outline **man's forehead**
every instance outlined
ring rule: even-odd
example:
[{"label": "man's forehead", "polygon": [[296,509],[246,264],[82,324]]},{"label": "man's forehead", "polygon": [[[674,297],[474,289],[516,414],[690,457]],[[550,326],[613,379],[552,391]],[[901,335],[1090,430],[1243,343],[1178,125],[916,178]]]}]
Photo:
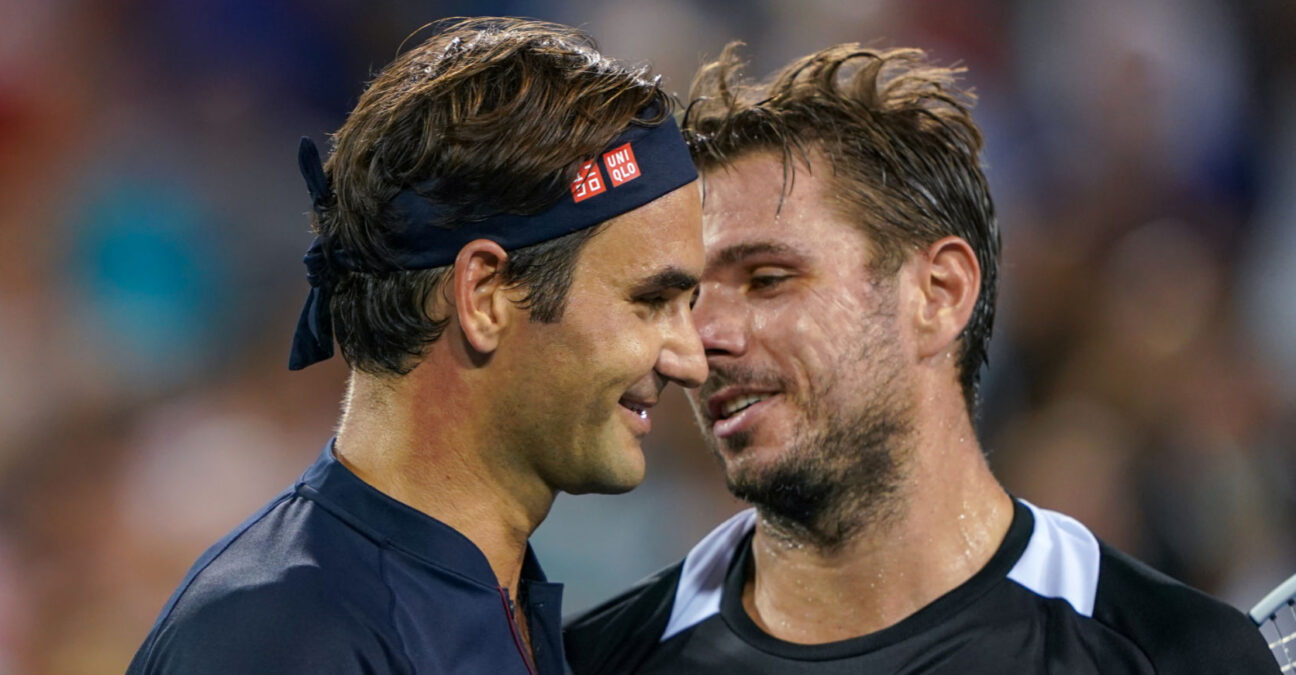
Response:
[{"label": "man's forehead", "polygon": [[867,254],[870,246],[866,232],[843,216],[831,199],[824,172],[801,164],[794,176],[787,176],[791,188],[784,193],[784,166],[781,158],[772,154],[757,154],[741,158],[728,167],[705,171],[707,183],[703,214],[703,238],[708,272],[756,262],[797,265],[827,264],[829,260]]},{"label": "man's forehead", "polygon": [[668,287],[677,287],[683,283],[695,283],[702,270],[703,256],[700,232],[700,199],[696,185],[690,184],[652,202],[604,223],[581,256],[580,265],[599,270],[601,276],[638,286],[656,283]]},{"label": "man's forehead", "polygon": [[806,255],[804,220],[816,220],[819,215],[808,197],[817,197],[815,186],[807,184],[810,177],[805,171],[798,175],[794,194],[784,194],[781,161],[775,156],[759,155],[743,158],[726,169],[717,169],[708,172],[703,211],[703,237],[707,269],[735,264],[759,255],[776,256]]},{"label": "man's forehead", "polygon": [[742,156],[728,165],[707,169],[703,174],[704,188],[703,193],[704,235],[709,246],[721,227],[725,230],[741,227],[777,226],[781,221],[795,220],[807,212],[812,215],[822,207],[829,196],[819,167],[794,161],[786,164],[777,154],[761,152]]},{"label": "man's forehead", "polygon": [[701,175],[704,211],[710,211],[716,208],[727,208],[736,201],[749,205],[757,203],[778,205],[791,191],[804,174],[810,174],[810,167],[795,167],[786,165],[780,156],[771,152],[754,152],[742,156],[729,163],[704,170]]}]

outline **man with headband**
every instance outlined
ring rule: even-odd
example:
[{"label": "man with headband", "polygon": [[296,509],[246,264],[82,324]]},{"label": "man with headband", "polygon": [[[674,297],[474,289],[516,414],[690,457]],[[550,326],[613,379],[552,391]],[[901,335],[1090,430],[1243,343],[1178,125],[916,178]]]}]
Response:
[{"label": "man with headband", "polygon": [[563,673],[559,585],[547,582],[527,543],[559,491],[616,493],[637,486],[645,472],[640,440],[650,427],[649,411],[668,381],[697,387],[707,372],[689,308],[703,262],[696,172],[658,84],[598,54],[585,34],[561,25],[498,19],[454,22],[379,73],[337,135],[327,164],[305,139],[298,155],[313,203],[316,238],[305,259],[311,289],[294,340],[289,367],[300,369],[332,355],[334,337],[353,372],[338,435],[298,482],[201,557],[167,604],[131,666],[130,673]]}]

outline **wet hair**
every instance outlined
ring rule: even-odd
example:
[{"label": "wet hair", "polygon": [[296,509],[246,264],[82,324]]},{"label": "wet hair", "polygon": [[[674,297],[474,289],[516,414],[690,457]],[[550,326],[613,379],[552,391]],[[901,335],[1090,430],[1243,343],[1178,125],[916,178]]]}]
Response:
[{"label": "wet hair", "polygon": [[796,162],[809,166],[813,155],[826,159],[832,205],[845,218],[859,226],[877,250],[869,269],[880,275],[894,275],[911,252],[952,234],[965,240],[975,252],[982,274],[980,289],[972,315],[960,335],[959,378],[969,413],[975,413],[980,367],[986,362],[995,306],[1000,239],[990,193],[978,159],[983,137],[969,114],[973,95],[954,84],[962,69],[934,66],[920,49],[872,50],[849,44],[831,47],[794,61],[761,83],[745,79],[737,52],[742,43],[730,43],[716,61],[704,65],[693,82],[683,127],[697,166],[704,172],[726,166],[753,152],[775,152],[783,158],[786,191],[790,190]]},{"label": "wet hair", "polygon": [[[437,203],[445,217],[426,226],[450,229],[502,213],[534,215],[565,195],[582,162],[594,156],[631,124],[657,124],[671,113],[671,101],[644,69],[631,68],[601,56],[589,35],[568,26],[520,19],[455,19],[435,25],[432,36],[399,56],[373,79],[333,140],[334,149],[324,167],[333,187],[333,199],[317,208],[313,223],[316,233],[347,253],[359,269],[338,271],[330,306],[337,342],[351,367],[374,374],[406,374],[417,364],[426,346],[441,337],[450,319],[437,314],[437,293],[450,278],[452,266],[418,270],[399,269],[384,241],[399,224],[387,207],[395,195],[410,187]],[[561,318],[576,261],[584,245],[599,229],[595,226],[535,245],[512,250],[501,273],[509,285],[527,290],[522,303],[532,321],[555,322]],[[654,110],[651,120],[636,117],[645,109]]]}]

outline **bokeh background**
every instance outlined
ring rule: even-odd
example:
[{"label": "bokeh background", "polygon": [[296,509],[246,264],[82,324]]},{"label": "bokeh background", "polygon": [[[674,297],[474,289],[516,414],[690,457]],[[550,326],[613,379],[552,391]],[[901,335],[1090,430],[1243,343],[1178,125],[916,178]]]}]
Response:
[{"label": "bokeh background", "polygon": [[[1296,301],[1296,4],[1290,0],[942,0],[582,0],[535,2],[280,0],[0,0],[0,674],[122,672],[168,595],[199,552],[296,477],[330,437],[347,371],[339,359],[295,374],[285,368],[290,335],[306,289],[300,257],[309,242],[306,192],[295,167],[296,139],[305,133],[321,141],[340,125],[370,75],[393,58],[405,36],[432,19],[461,14],[521,14],[585,26],[611,56],[651,63],[670,89],[684,95],[695,67],[733,38],[747,41],[752,74],[763,75],[793,57],[838,41],[925,48],[942,63],[962,63],[981,99],[975,115],[989,139],[985,157],[1006,240],[998,322],[980,432],[998,474],[1014,493],[1078,517],[1101,536],[1165,571],[1245,608],[1296,568]],[[681,397],[672,393],[655,420],[646,485],[628,496],[561,497],[534,542],[552,578],[568,582],[567,609],[580,609],[676,559],[704,532],[740,506],[727,496]]]}]

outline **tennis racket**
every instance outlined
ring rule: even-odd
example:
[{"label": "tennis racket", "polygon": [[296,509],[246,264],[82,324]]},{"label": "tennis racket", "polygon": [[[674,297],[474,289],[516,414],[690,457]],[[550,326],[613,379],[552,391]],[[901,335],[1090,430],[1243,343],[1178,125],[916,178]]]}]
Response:
[{"label": "tennis racket", "polygon": [[1296,622],[1296,574],[1277,587],[1249,611],[1250,616],[1262,632],[1283,673],[1296,673]]}]

